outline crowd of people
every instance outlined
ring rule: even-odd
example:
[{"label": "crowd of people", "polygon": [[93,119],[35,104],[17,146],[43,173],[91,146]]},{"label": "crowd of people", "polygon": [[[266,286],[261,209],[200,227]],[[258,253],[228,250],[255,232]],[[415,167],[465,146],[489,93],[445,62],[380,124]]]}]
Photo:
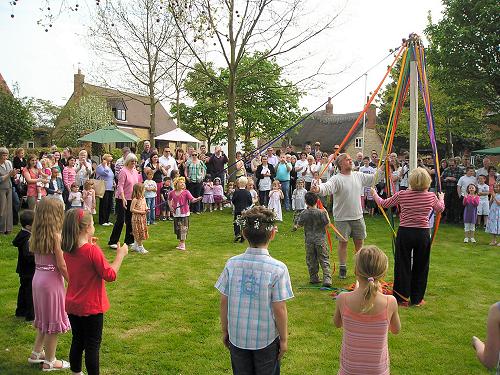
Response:
[{"label": "crowd of people", "polygon": [[[236,375],[254,367],[254,373],[279,373],[279,360],[287,350],[287,315],[285,301],[293,296],[288,270],[284,264],[270,257],[267,247],[277,233],[275,222],[283,220],[283,211],[293,211],[293,230],[304,226],[306,261],[310,282],[328,288],[333,285],[324,229],[332,224],[328,212],[330,208],[337,233],[340,279],[347,278],[347,241],[352,238],[356,252],[356,290],[338,299],[334,325],[345,327],[340,368],[341,373],[350,373],[358,366],[377,368],[378,374],[388,370],[387,331],[400,332],[398,306],[423,306],[429,268],[431,212],[443,212],[446,221],[453,223],[464,222],[465,242],[476,242],[474,235],[476,223],[483,225],[492,236],[491,245],[500,245],[500,185],[495,167],[485,157],[479,170],[454,158],[440,164],[442,192],[438,192],[432,156],[421,157],[416,169],[410,172],[407,154],[390,154],[386,161],[391,174],[387,177],[375,149],[368,156],[358,153],[354,160],[336,145],[331,153],[322,151],[319,141],[296,153],[291,146],[281,149],[270,148],[250,155],[237,152],[234,168],[218,145],[212,154],[204,147],[172,150],[166,146],[160,154],[147,140],[140,155],[126,146],[122,150],[122,157],[115,161],[110,154],[104,154],[97,164],[83,148],[74,156],[71,147],[60,152],[55,146],[47,153],[26,156],[23,149],[17,149],[11,162],[8,149],[0,148],[0,233],[8,235],[19,220],[22,228],[13,243],[19,250],[18,270],[20,282],[16,315],[33,321],[38,333],[28,363],[41,363],[44,372],[71,367],[74,374],[81,374],[83,351],[88,375],[99,373],[99,354],[104,314],[109,306],[103,281],[114,281],[128,249],[146,255],[144,243],[149,237],[148,227],[160,221],[172,221],[178,250],[185,251],[191,213],[200,214],[231,207],[234,218],[234,241],[249,241],[250,248],[243,254],[229,260],[216,285],[221,294],[221,319],[224,344],[230,349],[233,371]],[[388,262],[383,252],[372,246],[363,246],[366,235],[364,215],[374,215],[379,208],[394,207],[400,219],[396,240],[394,298],[379,293],[380,283],[387,270]],[[115,262],[109,264],[95,241],[93,216],[96,212],[100,226],[113,226],[107,245],[117,250]],[[71,325],[73,336],[69,363],[55,358],[57,335],[68,331]],[[378,337],[376,351],[380,356],[357,361],[364,346],[362,337],[369,329]],[[245,302],[245,316],[254,316],[257,326],[242,328],[245,323],[233,307],[257,293],[259,297],[255,307]],[[491,350],[475,337],[473,344],[480,356],[491,356]],[[253,271],[270,275],[274,283],[261,283],[254,278]],[[124,245],[118,242],[125,224]],[[245,291],[233,286],[245,282]],[[362,316],[367,314],[373,318],[369,323]],[[69,283],[65,293],[63,278]],[[20,211],[23,201],[27,209]]]}]

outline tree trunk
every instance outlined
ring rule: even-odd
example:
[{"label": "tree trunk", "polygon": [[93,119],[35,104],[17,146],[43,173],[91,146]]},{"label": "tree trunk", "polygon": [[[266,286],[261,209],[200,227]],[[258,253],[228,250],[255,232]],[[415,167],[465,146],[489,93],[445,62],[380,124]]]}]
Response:
[{"label": "tree trunk", "polygon": [[230,176],[230,182],[235,180],[233,173],[235,170],[235,162],[236,148],[235,121],[236,123],[235,114],[236,91],[235,78],[235,73],[231,68],[230,70],[228,88],[228,106],[227,104],[228,116],[227,136],[228,144],[228,155],[229,164],[228,173]]},{"label": "tree trunk", "polygon": [[150,111],[150,141],[152,146],[156,147],[154,139],[156,135],[155,132],[156,132],[155,123],[155,110],[157,102],[156,101],[154,93],[154,86],[150,83],[149,89]]},{"label": "tree trunk", "polygon": [[177,88],[176,90],[176,102],[177,114],[176,112],[177,127],[181,128],[181,122],[180,105],[180,92]]}]

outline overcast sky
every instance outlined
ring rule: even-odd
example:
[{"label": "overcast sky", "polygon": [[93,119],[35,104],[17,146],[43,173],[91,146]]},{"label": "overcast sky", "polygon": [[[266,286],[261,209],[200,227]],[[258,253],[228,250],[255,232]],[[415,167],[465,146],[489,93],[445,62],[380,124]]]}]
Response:
[{"label": "overcast sky", "polygon": [[[19,85],[19,95],[37,97],[51,100],[58,104],[64,104],[73,91],[73,75],[79,66],[88,76],[97,65],[95,57],[89,51],[83,37],[86,31],[85,1],[79,1],[82,10],[78,13],[66,12],[56,20],[48,33],[35,23],[40,17],[39,5],[46,2],[42,0],[19,0],[17,6],[12,6],[3,0],[0,4],[0,72],[11,88],[15,82]],[[302,100],[302,105],[311,110],[326,100],[327,96],[332,95],[387,55],[390,48],[400,45],[402,38],[413,32],[422,35],[427,22],[428,11],[431,11],[434,23],[441,18],[442,5],[439,0],[401,0],[367,1],[359,0],[341,1],[327,0],[319,3],[345,7],[335,27],[317,41],[315,45],[308,47],[312,50],[321,50],[328,55],[329,62],[324,71],[330,73],[342,71],[342,74],[324,77],[324,88],[308,93]],[[362,79],[333,100],[335,113],[342,113],[358,111],[362,108],[366,83]],[[374,90],[383,76],[392,58],[388,58],[367,75],[367,92]],[[78,2],[66,0],[66,4]],[[89,6],[93,6],[94,2],[89,0]],[[61,2],[52,0],[53,5]],[[9,17],[11,13],[15,14],[14,18]],[[322,58],[318,56],[318,63]]]}]

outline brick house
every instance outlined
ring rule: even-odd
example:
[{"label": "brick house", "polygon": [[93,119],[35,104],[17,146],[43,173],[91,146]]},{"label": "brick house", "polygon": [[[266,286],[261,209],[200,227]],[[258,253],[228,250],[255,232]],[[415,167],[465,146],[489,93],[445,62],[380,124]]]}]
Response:
[{"label": "brick house", "polygon": [[0,74],[0,90],[3,91],[8,94],[12,95],[12,93],[8,85],[4,79],[1,73]]},{"label": "brick house", "polygon": [[[85,82],[85,77],[78,68],[78,72],[74,76],[74,91],[63,108],[62,114],[69,105],[79,101],[80,97],[90,94],[105,98],[113,113],[114,117],[113,122],[121,129],[137,136],[142,140],[148,140],[172,130],[176,128],[176,124],[159,101],[155,108],[155,134],[150,134],[150,116],[149,97],[94,85]],[[69,119],[62,116],[56,120],[56,129],[63,128]],[[120,144],[113,145],[118,148],[129,144]]]},{"label": "brick house", "polygon": [[[291,143],[296,149],[302,149],[304,145],[308,143],[312,145],[318,141],[321,143],[321,150],[327,152],[331,153],[335,144],[340,144],[347,134],[361,112],[348,113],[344,114],[334,114],[330,97],[324,110],[316,111],[303,122],[296,134],[292,136]],[[380,153],[382,146],[382,140],[376,129],[376,108],[373,104],[368,110],[366,116],[364,154],[369,156],[372,149]],[[344,150],[353,157],[359,152],[363,151],[363,127],[361,122],[357,129],[345,145]]]}]

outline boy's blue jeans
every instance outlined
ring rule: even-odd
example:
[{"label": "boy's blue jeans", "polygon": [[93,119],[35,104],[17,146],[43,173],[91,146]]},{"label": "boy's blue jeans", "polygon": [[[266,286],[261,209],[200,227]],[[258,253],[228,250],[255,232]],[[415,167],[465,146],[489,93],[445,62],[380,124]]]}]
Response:
[{"label": "boy's blue jeans", "polygon": [[155,204],[155,197],[151,197],[153,198],[146,198],[147,207],[149,208],[149,212],[148,212],[146,217],[148,225],[149,224],[151,224],[155,222],[155,208],[154,210]]},{"label": "boy's blue jeans", "polygon": [[229,343],[232,368],[234,375],[280,375],[280,362],[278,361],[279,347],[279,336],[272,343],[263,349],[255,350],[248,350],[239,348]]}]

